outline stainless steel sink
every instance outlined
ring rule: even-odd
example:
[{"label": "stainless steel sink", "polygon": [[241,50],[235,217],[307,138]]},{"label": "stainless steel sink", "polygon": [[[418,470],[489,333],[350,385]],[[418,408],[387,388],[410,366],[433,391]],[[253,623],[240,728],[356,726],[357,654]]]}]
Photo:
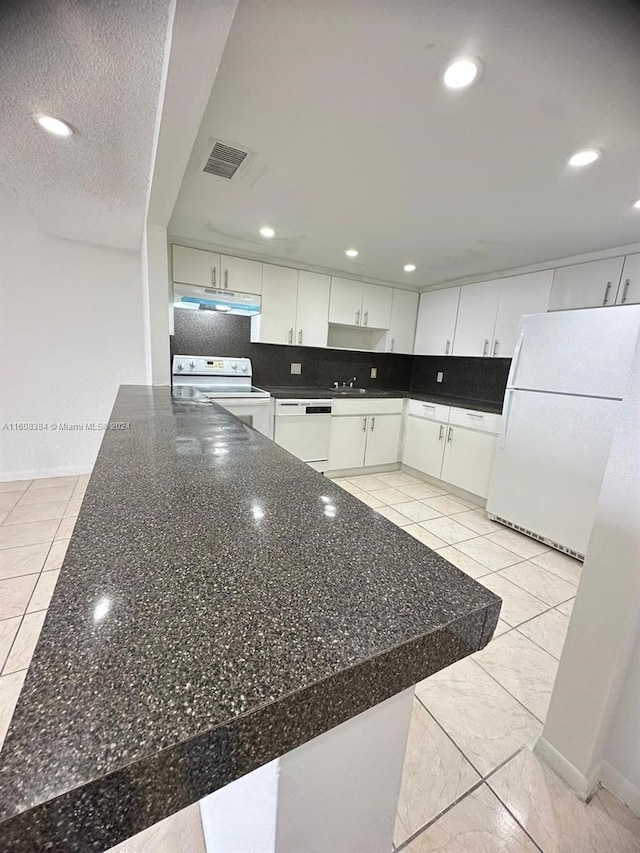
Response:
[{"label": "stainless steel sink", "polygon": [[329,389],[335,394],[349,396],[358,396],[366,393],[367,389],[362,388],[342,387]]}]

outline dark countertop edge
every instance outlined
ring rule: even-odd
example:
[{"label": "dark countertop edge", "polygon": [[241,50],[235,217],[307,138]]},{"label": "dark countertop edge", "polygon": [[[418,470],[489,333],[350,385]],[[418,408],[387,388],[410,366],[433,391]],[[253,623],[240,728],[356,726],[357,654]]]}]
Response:
[{"label": "dark countertop edge", "polygon": [[269,392],[274,399],[338,399],[343,400],[381,398],[415,399],[438,403],[458,408],[471,409],[497,414],[502,414],[503,402],[458,397],[451,395],[439,395],[433,393],[413,390],[385,389],[366,389],[365,393],[358,395],[340,394],[334,390],[305,386],[300,387],[292,386],[277,386],[261,385],[263,389]]},{"label": "dark countertop edge", "polygon": [[[40,853],[41,849],[64,850],[68,853],[100,853],[284,754],[365,711],[487,645],[496,628],[502,602],[497,596],[495,602],[470,612],[449,623],[393,647],[347,669],[335,673],[211,729],[137,761],[5,819],[1,824],[4,853]],[[127,812],[127,826],[106,824],[103,815],[109,812],[109,800],[129,796],[135,791],[137,808]],[[446,639],[448,648],[438,648],[440,639]],[[324,694],[322,703],[315,697],[320,690]],[[227,761],[219,757],[226,747]],[[327,702],[327,693],[333,693],[333,701]],[[93,833],[88,832],[97,815]],[[268,742],[260,739],[261,732],[267,736]],[[161,779],[162,795],[157,794]]]}]

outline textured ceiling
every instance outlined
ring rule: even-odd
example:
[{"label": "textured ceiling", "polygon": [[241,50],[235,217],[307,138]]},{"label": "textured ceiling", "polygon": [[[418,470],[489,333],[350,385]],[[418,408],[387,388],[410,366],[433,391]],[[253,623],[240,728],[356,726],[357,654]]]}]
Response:
[{"label": "textured ceiling", "polygon": [[[55,236],[132,249],[140,247],[168,20],[169,0],[60,0],[8,2],[1,0],[0,5],[0,125],[2,129],[0,181],[9,187],[28,209],[45,232]],[[42,132],[30,116],[35,113],[48,113],[65,120],[77,131],[70,140],[61,140]]]},{"label": "textured ceiling", "polygon": [[[640,240],[640,213],[630,206],[640,195],[640,23],[637,4],[606,0],[312,0],[241,0],[170,225],[171,234],[193,241],[408,285],[423,286],[625,244]],[[201,173],[214,136],[257,152],[252,164],[232,181]],[[481,79],[467,91],[453,93],[440,87],[437,76],[445,61],[463,51],[478,55],[485,65]],[[602,160],[583,171],[570,171],[565,160],[572,151],[589,145],[604,148]],[[263,224],[273,225],[278,235],[269,243],[258,236]],[[351,245],[361,250],[352,262],[343,253]],[[401,270],[406,261],[419,265],[410,277]]]}]

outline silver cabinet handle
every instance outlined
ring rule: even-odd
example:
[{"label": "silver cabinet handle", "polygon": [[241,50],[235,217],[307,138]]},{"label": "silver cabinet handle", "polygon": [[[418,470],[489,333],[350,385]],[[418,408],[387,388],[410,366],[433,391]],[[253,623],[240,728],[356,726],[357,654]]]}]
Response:
[{"label": "silver cabinet handle", "polygon": [[427,404],[422,404],[423,406],[423,408],[435,410],[435,405]]},{"label": "silver cabinet handle", "polygon": [[356,313],[356,318],[355,323],[356,325],[360,325],[360,310],[357,310]]},{"label": "silver cabinet handle", "polygon": [[224,274],[224,288],[227,289],[228,289],[228,269],[225,269]]},{"label": "silver cabinet handle", "polygon": [[213,287],[216,287],[216,268],[215,266],[211,268],[211,282]]},{"label": "silver cabinet handle", "polygon": [[611,291],[612,282],[608,281],[605,289],[604,298],[602,304],[604,306],[608,304],[610,289]]},{"label": "silver cabinet handle", "polygon": [[302,344],[303,335],[303,331],[304,330],[300,329],[298,335],[298,344]]},{"label": "silver cabinet handle", "polygon": [[364,326],[367,326],[368,322],[368,311],[365,311],[364,314]]},{"label": "silver cabinet handle", "polygon": [[289,331],[288,339],[288,343],[291,344],[293,343],[293,338],[294,330],[292,327]]},{"label": "silver cabinet handle", "polygon": [[496,339],[494,342],[492,356],[495,357],[497,356],[499,345],[499,341]]},{"label": "silver cabinet handle", "polygon": [[447,355],[449,354],[450,348],[450,340],[447,340],[446,342],[445,353],[443,354]]},{"label": "silver cabinet handle", "polygon": [[487,355],[490,343],[489,339],[485,339],[482,356],[486,356]]},{"label": "silver cabinet handle", "polygon": [[621,300],[621,304],[625,303],[627,299],[628,291],[630,284],[630,279],[626,279],[625,282],[622,296]]},{"label": "silver cabinet handle", "polygon": [[374,431],[375,427],[375,416],[371,418],[371,428],[370,426],[371,431]]},{"label": "silver cabinet handle", "polygon": [[366,431],[367,427],[367,419],[366,416],[363,420],[363,426],[362,431]]},{"label": "silver cabinet handle", "polygon": [[392,337],[390,344],[390,351],[393,352],[394,348],[394,343],[395,339],[393,338]]},{"label": "silver cabinet handle", "polygon": [[474,413],[470,412],[467,412],[467,416],[471,418],[482,419],[485,417],[481,414]]},{"label": "silver cabinet handle", "polygon": [[452,436],[452,428],[450,425],[448,428],[447,443],[451,442]]},{"label": "silver cabinet handle", "polygon": [[440,425],[439,435],[439,439],[437,440],[441,441],[443,437],[444,427],[444,425]]}]

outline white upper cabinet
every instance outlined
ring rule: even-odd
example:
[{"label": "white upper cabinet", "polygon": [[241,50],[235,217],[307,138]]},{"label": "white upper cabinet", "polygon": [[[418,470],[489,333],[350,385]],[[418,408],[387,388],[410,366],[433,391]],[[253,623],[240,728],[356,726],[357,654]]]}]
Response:
[{"label": "white upper cabinet", "polygon": [[295,342],[300,345],[316,347],[326,347],[328,338],[328,320],[330,285],[330,276],[307,271],[299,270],[297,305],[296,330]]},{"label": "white upper cabinet", "polygon": [[390,324],[393,289],[388,287],[364,283],[363,288],[361,326],[376,329],[389,329]]},{"label": "white upper cabinet", "polygon": [[251,318],[251,340],[255,342],[279,344],[291,344],[295,343],[298,281],[298,270],[268,264],[264,264],[262,278],[262,309],[260,314]]},{"label": "white upper cabinet", "polygon": [[549,306],[550,311],[615,305],[624,261],[623,256],[557,268],[554,275]]},{"label": "white upper cabinet", "polygon": [[553,269],[505,278],[501,279],[501,288],[491,350],[491,355],[497,357],[512,358],[517,340],[521,317],[526,314],[545,313],[548,307],[553,277]]},{"label": "white upper cabinet", "polygon": [[263,264],[252,260],[222,255],[220,259],[221,267],[221,288],[258,295],[262,293]]},{"label": "white upper cabinet", "polygon": [[337,277],[331,277],[330,301],[328,318],[330,323],[376,329],[389,329],[391,310],[392,288],[364,283]]},{"label": "white upper cabinet", "polygon": [[622,273],[622,278],[618,292],[616,304],[620,305],[625,304],[636,304],[640,303],[640,253],[626,256]]},{"label": "white upper cabinet", "polygon": [[219,288],[221,287],[220,264],[221,256],[217,253],[176,245],[172,245],[173,282]]},{"label": "white upper cabinet", "polygon": [[387,337],[386,350],[390,352],[409,354],[413,353],[414,342],[419,296],[416,292],[394,289],[392,297],[391,315],[389,333]]},{"label": "white upper cabinet", "polygon": [[501,287],[501,283],[498,279],[465,286],[461,288],[454,342],[452,351],[454,356],[491,356],[493,337]]},{"label": "white upper cabinet", "polygon": [[414,353],[420,355],[450,355],[452,351],[460,293],[461,287],[456,287],[422,293],[420,297],[414,349]]}]

